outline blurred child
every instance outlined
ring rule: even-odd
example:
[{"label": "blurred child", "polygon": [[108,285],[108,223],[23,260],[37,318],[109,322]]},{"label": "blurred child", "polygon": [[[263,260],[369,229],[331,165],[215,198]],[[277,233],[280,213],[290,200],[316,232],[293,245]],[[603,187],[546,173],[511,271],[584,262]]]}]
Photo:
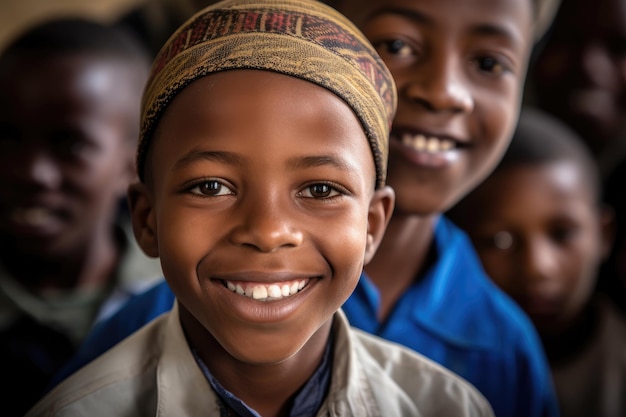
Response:
[{"label": "blurred child", "polygon": [[294,416],[493,416],[488,403],[474,388],[447,370],[408,349],[351,328],[340,308],[355,288],[364,265],[373,257],[393,209],[394,193],[385,183],[389,129],[395,109],[396,95],[392,77],[364,36],[344,17],[318,1],[224,1],[195,15],[170,38],[156,59],[144,95],[137,168],[141,181],[129,189],[133,226],[139,244],[149,256],[160,257],[164,275],[176,297],[173,309],[137,332],[57,386],[28,415],[113,415]]},{"label": "blurred child", "polygon": [[622,159],[626,158],[626,3],[622,0],[569,0],[563,1],[549,33],[543,41],[529,75],[531,82],[528,89],[527,101],[554,115],[574,129],[588,146],[600,166],[602,176],[606,177]]},{"label": "blurred child", "polygon": [[488,179],[453,209],[451,215],[469,234],[490,277],[525,310],[538,330],[550,363],[563,417],[616,417],[626,415],[626,322],[618,315],[611,303],[594,292],[599,265],[606,253],[610,239],[610,215],[601,207],[599,174],[591,155],[572,130],[547,114],[527,109],[522,114],[517,132],[500,165]]},{"label": "blurred child", "polygon": [[151,55],[155,56],[163,45],[179,26],[194,14],[210,4],[216,3],[216,0],[152,0],[141,2],[126,14],[121,16],[117,24],[121,27],[131,30],[144,44],[149,50]]},{"label": "blurred child", "polygon": [[141,90],[150,66],[145,51],[131,38],[119,31],[80,19],[63,19],[44,23],[28,30],[6,48],[0,59],[0,211],[0,367],[3,371],[3,415],[20,416],[38,399],[50,378],[75,351],[97,317],[109,314],[130,295],[143,289],[161,275],[159,265],[140,251],[131,235],[128,222],[116,216],[128,185],[134,177],[134,150],[139,127],[138,118]]},{"label": "blurred child", "polygon": [[[534,40],[547,25],[544,12],[553,2],[532,1],[428,0],[346,0],[331,3],[357,24],[376,47],[393,75],[398,89],[398,111],[391,130],[389,180],[397,195],[396,207],[380,248],[343,308],[352,325],[384,338],[403,344],[442,364],[467,379],[487,397],[498,416],[509,417],[555,416],[558,412],[547,364],[534,328],[522,311],[486,277],[469,239],[441,214],[489,174],[507,147],[517,120],[528,59]],[[110,322],[95,330],[73,365],[64,371],[64,376],[118,341],[143,323],[171,308],[173,297],[164,283],[139,297]]]}]

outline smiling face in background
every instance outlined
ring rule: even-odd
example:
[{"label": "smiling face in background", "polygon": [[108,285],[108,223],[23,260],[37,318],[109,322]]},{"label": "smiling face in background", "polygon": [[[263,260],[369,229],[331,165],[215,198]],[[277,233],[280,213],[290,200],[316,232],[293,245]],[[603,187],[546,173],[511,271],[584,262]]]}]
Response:
[{"label": "smiling face in background", "polygon": [[575,162],[557,161],[537,166],[521,165],[507,167],[488,179],[456,208],[464,219],[460,224],[470,235],[489,276],[527,312],[540,333],[547,335],[557,334],[566,329],[581,312],[593,292],[599,266],[603,256],[602,221],[596,198]]},{"label": "smiling face in background", "polygon": [[0,229],[20,251],[51,257],[65,256],[70,251],[82,250],[94,234],[109,230],[120,200],[133,176],[134,136],[137,132],[141,88],[135,85],[144,79],[138,75],[146,70],[133,69],[133,63],[123,63],[121,58],[101,57],[85,53],[48,56],[44,54],[25,54],[6,58],[0,76],[0,88],[3,92],[0,98]]},{"label": "smiling face in background", "polygon": [[371,257],[386,224],[385,210],[390,212],[394,194],[386,187],[375,191],[375,169],[373,156],[361,125],[349,106],[328,90],[306,81],[266,71],[237,70],[213,74],[195,81],[176,97],[159,123],[147,163],[147,186],[141,186],[134,207],[135,226],[145,223],[151,231],[137,238],[147,253],[160,256],[165,277],[182,305],[203,327],[183,322],[186,331],[195,330],[192,340],[206,339],[208,331],[224,350],[224,354],[244,363],[261,364],[277,363],[292,357],[317,333],[320,348],[325,345],[332,316],[354,290],[365,262]]},{"label": "smiling face in background", "polygon": [[397,194],[396,211],[428,215],[441,212],[447,209],[485,177],[492,170],[506,148],[517,120],[528,56],[532,43],[532,6],[530,0],[441,0],[373,0],[367,1],[346,0],[337,2],[336,7],[359,26],[374,45],[394,76],[399,95],[398,110],[392,127],[388,181]]}]

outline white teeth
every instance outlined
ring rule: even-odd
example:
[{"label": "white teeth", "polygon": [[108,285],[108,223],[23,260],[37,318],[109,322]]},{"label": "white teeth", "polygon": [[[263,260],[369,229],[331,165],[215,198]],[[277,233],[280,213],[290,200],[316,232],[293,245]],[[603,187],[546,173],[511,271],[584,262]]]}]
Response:
[{"label": "white teeth", "polygon": [[44,224],[49,221],[52,216],[51,212],[49,210],[42,208],[31,208],[27,209],[17,209],[13,211],[12,216],[13,220],[19,223],[31,225],[35,226]]},{"label": "white teeth", "polygon": [[433,153],[449,151],[455,147],[455,145],[453,141],[447,139],[443,139],[435,137],[427,137],[421,134],[413,135],[406,133],[402,135],[402,143],[406,146],[410,147],[420,152],[424,152]]},{"label": "white teeth", "polygon": [[225,280],[226,286],[229,290],[256,300],[267,301],[281,299],[296,294],[306,286],[308,280],[299,280],[291,283],[263,285],[259,284],[248,286],[244,288],[241,284],[237,284]]},{"label": "white teeth", "polygon": [[439,147],[439,140],[435,138],[429,138],[427,142],[427,151],[433,153],[438,151]]},{"label": "white teeth", "polygon": [[282,297],[282,293],[281,288],[277,285],[270,285],[267,290],[267,293],[269,297],[273,298],[277,298]]},{"label": "white teeth", "polygon": [[252,295],[254,299],[264,299],[268,297],[268,291],[266,287],[261,285],[258,285],[253,287],[253,293]]},{"label": "white teeth", "polygon": [[291,294],[290,287],[289,285],[285,284],[283,284],[281,290],[281,295],[284,296],[288,296]]}]

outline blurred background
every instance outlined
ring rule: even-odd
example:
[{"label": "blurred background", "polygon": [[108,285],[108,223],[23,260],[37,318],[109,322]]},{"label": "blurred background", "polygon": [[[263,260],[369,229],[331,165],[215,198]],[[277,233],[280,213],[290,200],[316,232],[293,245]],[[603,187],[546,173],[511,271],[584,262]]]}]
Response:
[{"label": "blurred background", "polygon": [[146,0],[0,0],[0,49],[4,48],[9,40],[22,27],[31,25],[51,17],[62,16],[69,14],[76,15],[83,15],[95,18],[104,22],[112,22],[135,7],[146,2]]}]

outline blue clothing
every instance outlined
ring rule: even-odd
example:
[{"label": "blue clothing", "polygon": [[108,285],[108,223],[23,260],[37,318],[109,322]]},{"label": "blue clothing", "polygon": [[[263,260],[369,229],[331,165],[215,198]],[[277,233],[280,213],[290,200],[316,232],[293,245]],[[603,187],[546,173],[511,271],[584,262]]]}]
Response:
[{"label": "blue clothing", "polygon": [[[429,271],[409,288],[395,306],[386,322],[380,323],[377,319],[379,293],[367,276],[363,274],[355,291],[342,308],[353,326],[407,346],[442,364],[472,383],[489,400],[497,417],[558,417],[558,408],[549,370],[539,339],[529,320],[511,299],[494,285],[484,272],[471,243],[465,234],[445,217],[441,217],[435,231],[436,261]],[[174,297],[166,283],[161,283],[145,293],[138,295],[112,318],[98,325],[87,339],[79,353],[56,378],[58,382],[148,321],[172,307]]]},{"label": "blue clothing", "polygon": [[401,296],[385,322],[380,323],[376,316],[380,303],[378,290],[364,273],[354,293],[342,307],[352,325],[368,332],[412,348],[455,372],[473,384],[489,400],[497,417],[557,416],[559,412],[550,372],[541,343],[531,322],[519,307],[487,277],[467,235],[446,218],[441,216],[435,230],[436,261],[433,266]]}]

